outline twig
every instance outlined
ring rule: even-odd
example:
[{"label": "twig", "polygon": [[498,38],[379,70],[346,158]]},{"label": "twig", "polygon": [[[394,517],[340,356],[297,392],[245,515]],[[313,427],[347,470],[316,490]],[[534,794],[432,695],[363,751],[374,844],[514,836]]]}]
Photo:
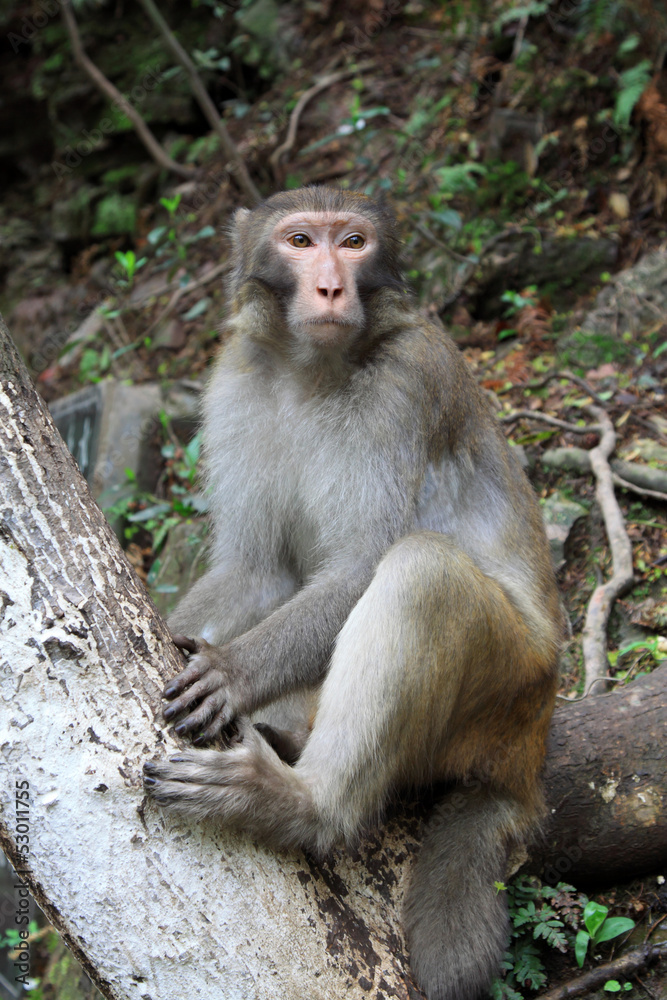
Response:
[{"label": "twig", "polygon": [[517,389],[537,389],[542,388],[555,379],[566,379],[577,385],[597,403],[601,406],[607,406],[609,402],[602,399],[591,387],[584,379],[568,371],[557,371],[549,374],[539,381],[520,383],[498,390],[495,395],[502,395]]},{"label": "twig", "polygon": [[[667,472],[645,465],[620,459],[612,459],[610,464],[614,483],[624,489],[633,491],[642,496],[646,496],[662,501],[667,501]],[[547,467],[567,471],[573,471],[581,475],[589,474],[591,470],[589,452],[584,449],[576,447],[564,447],[545,450],[541,457],[542,464]]]},{"label": "twig", "polygon": [[269,161],[277,181],[282,182],[282,177],[280,169],[281,161],[291,150],[295,143],[299,123],[302,113],[313,98],[323,91],[340,81],[372,67],[375,64],[371,61],[366,61],[353,68],[351,67],[325,75],[301,95],[291,113],[286,139],[270,156]]},{"label": "twig", "polygon": [[[129,311],[142,310],[149,301],[169,292],[175,292],[165,309],[135,343],[138,344],[174,306],[182,294],[191,292],[207,284],[230,266],[226,260],[201,277],[185,286],[181,286],[176,282],[166,283],[133,302],[128,302],[123,308]],[[108,299],[92,311],[74,332],[67,338],[63,352],[58,361],[58,368],[63,369],[70,368],[78,359],[83,349],[100,331],[104,325],[103,310],[110,308],[112,300]]]},{"label": "twig", "polygon": [[453,250],[443,241],[439,239],[423,224],[418,222],[415,227],[419,233],[423,236],[433,245],[441,249],[453,259],[466,264],[470,264],[470,258]]},{"label": "twig", "polygon": [[219,139],[224,153],[231,165],[231,169],[235,176],[241,189],[253,204],[258,204],[262,199],[261,194],[250,177],[247,168],[208,93],[205,88],[194,64],[165,21],[153,0],[140,0],[141,5],[178,61],[183,67],[188,75],[192,91],[204,115]]},{"label": "twig", "polygon": [[144,120],[128,100],[88,57],[83,48],[77,24],[71,6],[71,0],[63,0],[62,7],[63,17],[70,38],[74,59],[103,94],[116,104],[133,124],[138,136],[151,156],[158,165],[184,178],[192,178],[195,174],[194,168],[179,163],[171,158],[156,139]]},{"label": "twig", "polygon": [[609,458],[616,446],[616,434],[611,420],[603,410],[596,406],[588,406],[587,410],[599,423],[602,429],[602,435],[598,445],[589,452],[589,458],[596,481],[596,498],[601,509],[612,557],[612,576],[608,581],[595,589],[588,605],[582,639],[586,688],[596,679],[606,675],[608,667],[606,648],[606,627],[613,601],[633,584],[632,547],[626,530],[623,516],[615,496]]},{"label": "twig", "polygon": [[609,460],[616,446],[616,433],[612,422],[602,407],[590,405],[585,409],[598,422],[582,428],[538,412],[520,411],[501,419],[505,424],[521,418],[534,419],[576,433],[596,432],[601,435],[598,444],[586,454],[596,481],[596,499],[601,510],[612,556],[612,577],[605,583],[599,584],[595,589],[588,604],[582,638],[582,648],[584,663],[584,685],[587,693],[593,684],[600,683],[607,687],[608,660],[606,650],[606,628],[613,601],[633,584],[632,547],[625,526],[625,522],[614,492],[614,477]]},{"label": "twig", "polygon": [[541,995],[539,1000],[571,1000],[603,985],[608,979],[628,976],[643,968],[653,961],[663,956],[667,951],[667,941],[653,945],[643,945],[620,956],[612,961],[605,963],[574,979]]},{"label": "twig", "polygon": [[511,58],[512,62],[516,61],[522,46],[529,18],[529,14],[524,14],[521,18],[518,25],[514,40]]},{"label": "twig", "polygon": [[186,285],[177,287],[168,303],[158,316],[142,334],[142,338],[151,334],[154,329],[159,325],[174,308],[182,296],[190,293],[207,284],[226,270],[231,266],[229,261],[225,260],[197,280]]},{"label": "twig", "polygon": [[484,257],[500,242],[507,237],[517,235],[523,231],[517,226],[511,226],[489,238],[474,259],[466,258],[467,264],[463,266],[453,289],[445,298],[437,311],[442,312],[454,303]]},{"label": "twig", "polygon": [[625,490],[633,492],[641,496],[667,502],[667,494],[657,491],[645,488],[622,478],[612,470],[612,477],[614,484]]},{"label": "twig", "polygon": [[598,425],[588,425],[582,426],[573,424],[548,415],[538,411],[516,411],[499,419],[501,423],[506,424],[513,423],[521,419],[532,419],[576,434],[602,433],[602,427]]},{"label": "twig", "polygon": [[659,918],[649,927],[647,931],[644,940],[645,944],[649,938],[661,923],[667,918],[667,914],[664,914]]}]

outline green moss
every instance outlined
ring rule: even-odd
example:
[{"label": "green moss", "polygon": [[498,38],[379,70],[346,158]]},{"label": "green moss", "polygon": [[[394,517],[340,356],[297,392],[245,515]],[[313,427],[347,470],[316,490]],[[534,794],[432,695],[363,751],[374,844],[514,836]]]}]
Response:
[{"label": "green moss", "polygon": [[133,198],[123,196],[114,192],[100,201],[96,208],[94,223],[91,229],[91,235],[98,237],[103,237],[114,235],[130,234],[134,232],[136,221],[136,206]]}]

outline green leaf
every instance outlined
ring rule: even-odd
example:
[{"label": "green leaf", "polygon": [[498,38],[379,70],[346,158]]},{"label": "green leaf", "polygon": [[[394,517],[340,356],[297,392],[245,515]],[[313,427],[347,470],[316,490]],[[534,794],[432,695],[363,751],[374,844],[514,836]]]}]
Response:
[{"label": "green leaf", "polygon": [[576,936],[575,943],[575,957],[579,967],[583,967],[590,939],[590,935],[585,930],[579,930]]},{"label": "green leaf", "polygon": [[616,980],[609,980],[604,984],[603,989],[608,992],[620,992],[621,988],[621,984]]},{"label": "green leaf", "polygon": [[197,433],[184,449],[184,454],[190,464],[195,465],[198,459],[199,459],[201,446],[201,433]]},{"label": "green leaf", "polygon": [[150,231],[147,235],[147,239],[149,243],[153,246],[157,245],[167,231],[167,226],[158,226]]},{"label": "green leaf", "polygon": [[159,516],[170,511],[172,506],[168,503],[160,503],[148,507],[133,514],[128,517],[129,522],[143,522]]},{"label": "green leaf", "polygon": [[633,929],[636,923],[631,919],[624,917],[613,917],[605,920],[601,928],[593,937],[596,944],[609,940]]},{"label": "green leaf", "polygon": [[198,240],[204,239],[212,237],[216,235],[216,231],[214,227],[207,225],[197,232],[192,239],[193,241]]},{"label": "green leaf", "polygon": [[620,43],[618,50],[618,54],[623,55],[627,54],[635,50],[640,43],[640,37],[636,34],[632,34]]},{"label": "green leaf", "polygon": [[181,318],[186,321],[192,320],[205,313],[213,300],[209,297],[204,297],[189,309],[186,313],[182,314]]},{"label": "green leaf", "polygon": [[160,202],[167,210],[170,216],[173,216],[178,208],[181,200],[181,194],[177,194],[171,199],[165,197],[161,198]]},{"label": "green leaf", "polygon": [[651,79],[652,64],[649,59],[644,59],[638,64],[619,74],[619,92],[616,99],[616,104],[613,114],[614,123],[622,128],[628,128],[632,111]]},{"label": "green leaf", "polygon": [[608,907],[602,905],[594,901],[589,901],[586,905],[583,912],[583,919],[587,930],[592,938],[595,938],[596,933],[605,921],[608,913]]},{"label": "green leaf", "polygon": [[457,231],[461,230],[463,224],[461,215],[457,210],[447,208],[436,211],[430,213],[432,218],[444,225]]}]

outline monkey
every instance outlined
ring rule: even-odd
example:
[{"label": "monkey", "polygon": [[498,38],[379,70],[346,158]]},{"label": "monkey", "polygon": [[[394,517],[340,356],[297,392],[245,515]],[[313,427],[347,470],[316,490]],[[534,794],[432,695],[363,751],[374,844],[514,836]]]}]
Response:
[{"label": "monkey", "polygon": [[252,210],[238,209],[233,220],[228,330],[204,397],[203,434],[213,531],[209,569],[178,605],[169,622],[176,644],[190,656],[182,672],[166,684],[164,718],[195,745],[166,760],[145,763],[145,788],[157,804],[198,818],[209,817],[276,846],[322,852],[354,841],[380,818],[392,794],[444,784],[453,790],[435,809],[409,880],[403,918],[413,974],[430,1000],[475,1000],[496,975],[509,934],[506,903],[494,884],[503,880],[509,851],[539,826],[543,810],[540,775],[555,694],[562,621],[551,558],[537,501],[466,361],[443,327],[423,318],[405,282],[397,220],[386,203],[335,188],[314,186],[271,196]]}]

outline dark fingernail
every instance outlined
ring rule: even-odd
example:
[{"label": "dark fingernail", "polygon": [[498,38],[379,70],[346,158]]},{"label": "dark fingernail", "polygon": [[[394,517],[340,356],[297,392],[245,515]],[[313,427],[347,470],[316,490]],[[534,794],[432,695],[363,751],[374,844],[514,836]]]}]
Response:
[{"label": "dark fingernail", "polygon": [[204,743],[206,739],[205,734],[201,734],[196,737],[192,741],[194,745],[200,745]]},{"label": "dark fingernail", "polygon": [[163,710],[163,715],[166,720],[170,719],[170,718],[176,714],[176,710],[174,706],[169,706]]},{"label": "dark fingernail", "polygon": [[144,775],[144,784],[147,785],[155,785],[158,783],[156,779],[147,775]]},{"label": "dark fingernail", "polygon": [[173,763],[180,763],[184,762],[184,758],[181,756],[174,756],[168,760]]},{"label": "dark fingernail", "polygon": [[164,696],[166,699],[170,699],[174,697],[178,692],[177,687],[167,687],[164,692]]},{"label": "dark fingernail", "polygon": [[182,735],[187,731],[187,727],[185,723],[182,723],[177,726],[176,726],[174,730],[176,734],[181,735]]}]

